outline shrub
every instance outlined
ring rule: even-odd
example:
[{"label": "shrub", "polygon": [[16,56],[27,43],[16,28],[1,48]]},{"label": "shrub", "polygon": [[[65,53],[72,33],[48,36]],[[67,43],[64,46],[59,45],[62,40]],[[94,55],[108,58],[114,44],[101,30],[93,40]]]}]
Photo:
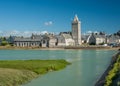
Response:
[{"label": "shrub", "polygon": [[8,42],[6,41],[2,41],[1,45],[4,46],[8,45]]}]

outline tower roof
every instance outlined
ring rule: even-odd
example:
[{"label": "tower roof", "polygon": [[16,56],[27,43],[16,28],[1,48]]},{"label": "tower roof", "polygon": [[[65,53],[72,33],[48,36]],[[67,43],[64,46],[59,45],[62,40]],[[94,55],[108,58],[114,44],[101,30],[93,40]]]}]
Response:
[{"label": "tower roof", "polygon": [[79,22],[79,20],[77,15],[75,15],[73,22]]}]

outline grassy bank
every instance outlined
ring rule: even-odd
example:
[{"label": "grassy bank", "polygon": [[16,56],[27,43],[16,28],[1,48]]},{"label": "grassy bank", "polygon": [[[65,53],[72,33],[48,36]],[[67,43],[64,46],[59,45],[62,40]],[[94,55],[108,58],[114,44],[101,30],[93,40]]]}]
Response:
[{"label": "grassy bank", "polygon": [[71,63],[69,63],[64,60],[15,60],[11,61],[0,61],[0,86],[17,86],[21,84],[25,83],[38,76],[42,74],[44,74],[50,71],[54,71],[62,69],[66,67],[66,66],[70,64]]},{"label": "grassy bank", "polygon": [[111,69],[106,77],[106,81],[104,86],[120,86],[120,54],[119,57],[118,57],[116,62],[111,66],[113,66],[112,69]]}]

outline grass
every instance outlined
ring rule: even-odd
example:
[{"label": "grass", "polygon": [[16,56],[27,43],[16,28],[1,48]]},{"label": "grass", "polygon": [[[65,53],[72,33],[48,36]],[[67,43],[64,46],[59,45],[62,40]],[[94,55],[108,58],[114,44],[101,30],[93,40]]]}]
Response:
[{"label": "grass", "polygon": [[10,69],[8,69],[10,68],[0,68],[0,86],[19,86],[21,84],[26,83],[32,79],[38,76],[37,75],[37,74],[31,71],[25,70]]},{"label": "grass", "polygon": [[[106,77],[106,81],[104,86],[114,86],[118,85],[116,86],[120,86],[120,81],[116,80],[120,77],[120,54],[119,57],[118,57],[116,62],[114,64],[112,69],[111,69]],[[116,85],[115,85],[115,84],[116,84]]]},{"label": "grass", "polygon": [[38,76],[42,74],[44,74],[50,71],[56,71],[64,68],[68,65],[71,63],[69,63],[64,60],[13,60],[11,61],[0,61],[0,86],[17,86],[21,84],[25,83]]}]

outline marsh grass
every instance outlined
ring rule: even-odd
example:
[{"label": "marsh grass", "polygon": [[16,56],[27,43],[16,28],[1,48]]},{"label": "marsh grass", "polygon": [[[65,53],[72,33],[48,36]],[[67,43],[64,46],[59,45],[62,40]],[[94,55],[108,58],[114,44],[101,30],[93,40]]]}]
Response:
[{"label": "marsh grass", "polygon": [[[119,55],[116,62],[113,64],[113,68],[111,69],[106,77],[106,81],[104,86],[114,86],[118,85],[116,86],[120,86],[119,84],[119,80],[117,80],[120,76],[120,55]],[[117,82],[116,83],[116,81],[117,81]],[[116,85],[115,85],[115,84],[116,84]]]},{"label": "marsh grass", "polygon": [[59,70],[64,68],[68,65],[71,63],[69,63],[64,60],[12,60],[10,61],[0,61],[0,86],[19,86],[19,85],[27,82],[38,76],[42,74],[44,74],[50,71],[54,71]]},{"label": "marsh grass", "polygon": [[19,86],[21,84],[26,83],[32,79],[38,76],[37,75],[37,74],[31,71],[25,70],[10,69],[8,69],[10,68],[0,68],[0,86]]}]

